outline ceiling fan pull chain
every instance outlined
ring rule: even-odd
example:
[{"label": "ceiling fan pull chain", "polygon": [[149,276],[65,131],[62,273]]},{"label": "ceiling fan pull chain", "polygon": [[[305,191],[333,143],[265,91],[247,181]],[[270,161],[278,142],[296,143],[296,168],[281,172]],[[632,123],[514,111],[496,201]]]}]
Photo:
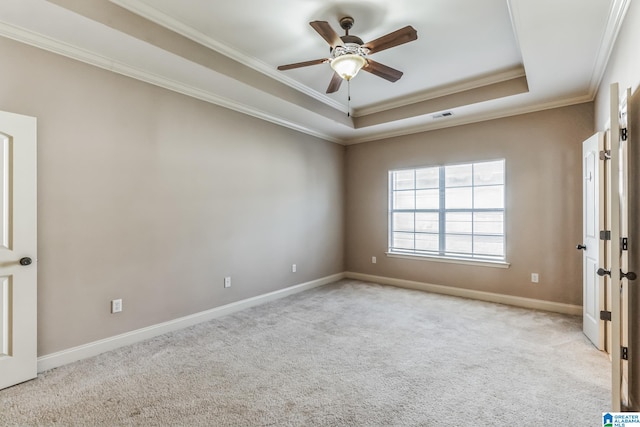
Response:
[{"label": "ceiling fan pull chain", "polygon": [[349,118],[350,116],[350,103],[351,99],[350,90],[350,80],[347,81],[348,91],[348,95],[347,114]]}]

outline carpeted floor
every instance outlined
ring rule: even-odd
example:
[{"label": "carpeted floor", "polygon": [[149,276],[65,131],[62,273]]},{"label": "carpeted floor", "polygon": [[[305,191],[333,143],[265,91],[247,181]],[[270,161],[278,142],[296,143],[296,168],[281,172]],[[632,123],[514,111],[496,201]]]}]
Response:
[{"label": "carpeted floor", "polygon": [[91,358],[40,374],[36,380],[0,391],[0,425],[93,425],[320,426],[591,426],[600,425],[602,412],[610,408],[610,365],[607,357],[595,349],[582,335],[580,318],[365,283],[345,280]]}]

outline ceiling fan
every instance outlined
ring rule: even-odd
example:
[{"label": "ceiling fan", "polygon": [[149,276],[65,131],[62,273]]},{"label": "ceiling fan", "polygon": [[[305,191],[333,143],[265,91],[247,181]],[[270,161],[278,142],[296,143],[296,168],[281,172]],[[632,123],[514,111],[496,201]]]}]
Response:
[{"label": "ceiling fan", "polygon": [[338,91],[343,79],[349,81],[362,69],[373,74],[392,82],[399,80],[403,76],[402,72],[372,60],[367,56],[386,49],[400,45],[417,39],[417,32],[412,26],[407,26],[366,43],[363,43],[362,38],[348,34],[355,20],[351,17],[344,17],[339,21],[341,28],[345,30],[345,36],[338,36],[327,21],[314,21],[309,23],[330,45],[331,57],[279,66],[277,69],[281,71],[325,63],[329,63],[335,72],[325,93],[332,93]]}]

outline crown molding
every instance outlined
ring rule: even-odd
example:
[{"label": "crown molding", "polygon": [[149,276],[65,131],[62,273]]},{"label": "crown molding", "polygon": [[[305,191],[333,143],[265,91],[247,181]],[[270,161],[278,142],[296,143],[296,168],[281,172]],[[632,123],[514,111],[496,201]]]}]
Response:
[{"label": "crown molding", "polygon": [[475,78],[466,80],[449,85],[442,86],[431,90],[385,102],[367,107],[360,108],[354,111],[352,115],[355,117],[361,117],[409,105],[474,89],[526,76],[524,66],[520,66]]},{"label": "crown molding", "polygon": [[487,85],[481,85],[477,87],[422,101],[398,107],[394,109],[355,118],[354,123],[356,129],[360,129],[401,120],[410,119],[414,117],[424,117],[428,119],[428,116],[438,112],[453,111],[457,108],[521,94],[528,93],[529,89],[526,76],[522,76]]},{"label": "crown molding", "polygon": [[606,71],[607,65],[614,48],[617,37],[621,29],[623,21],[629,6],[632,0],[614,0],[607,21],[606,28],[603,35],[594,67],[589,87],[589,93],[594,100],[599,87]]},{"label": "crown molding", "polygon": [[590,94],[576,97],[548,102],[542,102],[517,108],[506,108],[483,114],[470,114],[466,116],[454,116],[450,118],[442,119],[435,119],[429,123],[413,127],[407,127],[387,132],[382,132],[360,137],[351,138],[345,141],[343,145],[351,145],[396,137],[470,124],[497,119],[542,111],[552,109],[594,101]]},{"label": "crown molding", "polygon": [[265,111],[258,109],[192,86],[143,70],[95,53],[10,24],[0,22],[0,35],[7,38],[91,65],[182,94],[241,113],[298,131],[333,143],[344,144],[343,140],[282,118]]},{"label": "crown molding", "polygon": [[341,111],[345,108],[342,104],[314,90],[279,72],[269,65],[218,41],[145,4],[131,0],[108,0],[111,2],[138,15],[206,47],[216,51],[240,63],[272,78],[301,92],[331,107]]},{"label": "crown molding", "polygon": [[404,128],[353,138],[338,138],[281,118],[269,113],[208,92],[120,62],[22,28],[0,22],[0,36],[23,43],[88,64],[201,100],[288,128],[311,136],[342,145],[351,145],[457,126],[566,106],[593,101],[593,96],[589,95],[527,106],[515,109],[500,110],[484,114],[473,114],[465,117],[457,116],[447,119],[434,121],[419,126]]},{"label": "crown molding", "polygon": [[[355,144],[446,128],[593,101],[603,78],[619,32],[631,0],[613,0],[607,22],[594,64],[589,91],[584,95],[562,100],[542,101],[526,106],[519,106],[512,109],[507,107],[486,113],[465,112],[464,107],[452,117],[433,120],[420,124],[410,119],[399,120],[396,124],[375,126],[348,134],[333,131],[328,128],[322,129],[322,122],[317,126],[305,116],[301,124],[296,118],[286,119],[277,114],[278,108],[254,106],[236,100],[232,97],[218,95],[212,90],[203,89],[127,63],[79,46],[50,37],[33,30],[6,23],[0,22],[0,35],[47,51],[198,99],[324,140],[343,145]],[[188,28],[177,29],[180,23],[160,22],[161,17],[153,19],[140,11],[140,15],[205,46],[294,88],[332,107],[342,110],[342,105],[312,90],[277,72],[265,64],[234,51],[230,48],[192,30],[193,34],[189,34]],[[497,73],[439,88],[401,99],[397,99],[356,110],[355,115],[360,117],[413,103],[447,95],[520,76],[525,76],[525,68],[521,66]],[[112,3],[130,10],[138,7],[133,0],[108,0]],[[512,4],[516,0],[508,0],[513,20]],[[318,118],[327,119],[316,112]],[[274,97],[261,100],[278,99]],[[207,39],[201,41],[200,36]]]}]

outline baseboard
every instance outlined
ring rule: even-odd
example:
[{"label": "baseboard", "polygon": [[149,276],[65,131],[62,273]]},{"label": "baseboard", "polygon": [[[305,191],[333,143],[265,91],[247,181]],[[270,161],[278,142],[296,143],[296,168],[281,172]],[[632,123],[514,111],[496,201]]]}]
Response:
[{"label": "baseboard", "polygon": [[258,305],[340,280],[345,277],[345,273],[339,273],[308,282],[225,305],[201,312],[111,337],[64,350],[39,357],[37,361],[38,372],[42,372],[128,345],[164,334],[246,309]]},{"label": "baseboard", "polygon": [[525,308],[541,310],[573,315],[582,315],[583,311],[582,306],[554,302],[487,292],[452,287],[400,279],[350,272],[345,272],[345,278],[372,282],[381,284],[442,294],[467,298],[515,306]]},{"label": "baseboard", "polygon": [[115,349],[200,323],[307,290],[335,282],[344,278],[354,279],[405,288],[510,305],[520,307],[574,315],[582,315],[582,306],[573,305],[493,293],[439,285],[401,279],[350,272],[343,272],[254,297],[176,319],[89,343],[39,357],[37,362],[38,372],[42,372]]}]

